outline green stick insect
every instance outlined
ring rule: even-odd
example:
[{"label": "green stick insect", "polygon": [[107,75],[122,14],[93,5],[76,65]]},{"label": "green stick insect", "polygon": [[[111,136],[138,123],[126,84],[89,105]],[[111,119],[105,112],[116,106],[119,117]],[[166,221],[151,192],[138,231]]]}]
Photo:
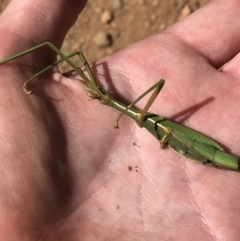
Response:
[{"label": "green stick insect", "polygon": [[[67,56],[62,53],[55,45],[50,42],[44,42],[1,61],[0,60],[0,65],[27,54],[36,50],[44,46],[48,46],[60,56],[60,59],[42,70],[26,81],[24,82],[23,89],[27,94],[32,94],[27,88],[28,83],[38,76],[61,62],[66,61],[76,72],[82,79],[80,82],[86,90],[89,97],[93,99],[98,99],[100,103],[114,108],[121,112],[115,124],[115,128],[118,128],[118,122],[122,115],[126,115],[135,121],[139,126],[147,129],[160,143],[161,149],[168,145],[169,146],[183,156],[203,164],[223,169],[238,171],[239,169],[239,164],[238,157],[225,152],[221,146],[211,139],[206,136],[186,127],[168,120],[156,114],[148,112],[150,107],[158,95],[164,85],[165,81],[162,79],[152,86],[129,105],[127,106],[112,97],[112,95],[104,89],[100,88],[96,79],[84,55],[80,51]],[[153,92],[142,111],[134,109],[134,105],[141,99],[153,90]],[[69,59],[78,54],[88,73],[89,77]]]}]

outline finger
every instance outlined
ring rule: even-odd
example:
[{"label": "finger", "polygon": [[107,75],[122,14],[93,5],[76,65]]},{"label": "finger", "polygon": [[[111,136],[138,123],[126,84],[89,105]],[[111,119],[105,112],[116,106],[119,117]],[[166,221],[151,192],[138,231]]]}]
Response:
[{"label": "finger", "polygon": [[223,66],[222,65],[221,71],[225,73],[226,75],[227,73],[232,80],[234,76],[235,77],[236,77],[237,82],[237,86],[239,85],[240,75],[240,54],[238,53],[237,55]]},{"label": "finger", "polygon": [[71,0],[67,1],[63,0],[54,1],[50,0],[21,0],[23,1],[13,0],[2,14],[0,24],[0,31],[1,35],[0,37],[1,53],[6,52],[10,52],[12,54],[24,49],[45,41],[50,41],[55,43],[59,48],[67,32],[76,20],[80,11],[82,10],[87,0]]},{"label": "finger", "polygon": [[231,0],[226,1],[224,0],[215,0],[210,3],[204,7],[192,14],[184,20],[170,28],[169,31],[187,44],[191,46],[208,59],[209,59],[213,66],[218,68],[231,59],[240,49],[240,45],[239,41],[240,35],[240,14],[239,16],[240,3],[239,1]]}]

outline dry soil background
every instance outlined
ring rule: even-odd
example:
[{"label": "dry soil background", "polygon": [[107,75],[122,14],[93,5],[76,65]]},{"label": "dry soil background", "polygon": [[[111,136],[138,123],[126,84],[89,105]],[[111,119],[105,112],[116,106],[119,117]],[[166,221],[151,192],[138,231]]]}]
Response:
[{"label": "dry soil background", "polygon": [[[119,50],[153,34],[161,31],[195,11],[212,0],[89,0],[85,8],[79,17],[78,20],[69,32],[61,49],[67,54],[71,53],[78,50],[82,51],[90,62],[94,61]],[[0,11],[3,11],[11,0],[0,0]],[[81,65],[78,61],[77,65]]]}]

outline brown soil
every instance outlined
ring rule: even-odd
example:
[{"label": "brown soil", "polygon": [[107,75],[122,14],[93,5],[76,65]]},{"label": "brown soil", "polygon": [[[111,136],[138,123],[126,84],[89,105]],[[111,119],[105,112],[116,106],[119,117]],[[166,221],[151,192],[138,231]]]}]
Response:
[{"label": "brown soil", "polygon": [[[211,1],[212,0],[110,0],[89,0],[87,5],[79,17],[78,20],[69,32],[61,49],[67,54],[80,50],[85,54],[89,62],[91,62],[113,53],[146,37],[159,32],[185,17],[202,6]],[[0,0],[0,12],[4,9],[11,0]],[[79,61],[76,65],[81,65]]]}]

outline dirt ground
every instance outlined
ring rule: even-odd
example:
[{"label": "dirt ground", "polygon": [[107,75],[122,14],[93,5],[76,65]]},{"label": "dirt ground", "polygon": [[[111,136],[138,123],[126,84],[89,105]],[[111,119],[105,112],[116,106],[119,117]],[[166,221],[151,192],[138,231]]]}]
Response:
[{"label": "dirt ground", "polygon": [[[190,14],[194,11],[211,1],[212,0],[110,0],[89,0],[84,10],[79,16],[77,21],[68,34],[63,45],[62,50],[67,54],[80,50],[85,54],[89,62],[91,62],[113,53],[146,37],[159,32]],[[0,0],[0,11],[4,10],[4,9],[11,0]],[[80,66],[80,63],[75,63]]]}]

